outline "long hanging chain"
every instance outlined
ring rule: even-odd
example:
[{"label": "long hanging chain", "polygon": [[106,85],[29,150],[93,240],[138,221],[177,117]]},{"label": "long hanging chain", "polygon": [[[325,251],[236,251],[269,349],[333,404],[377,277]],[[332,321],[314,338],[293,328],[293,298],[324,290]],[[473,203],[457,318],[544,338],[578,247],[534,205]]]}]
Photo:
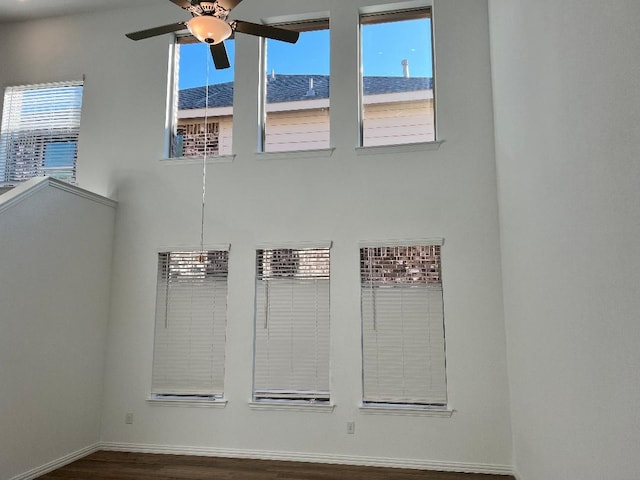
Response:
[{"label": "long hanging chain", "polygon": [[210,74],[209,59],[210,55],[208,47],[205,51],[206,77],[205,94],[204,132],[204,148],[202,166],[202,195],[201,218],[201,239],[200,237],[201,255],[204,260],[205,255],[204,240],[205,217],[206,197],[207,158],[208,148],[208,118],[209,96],[209,88]]}]

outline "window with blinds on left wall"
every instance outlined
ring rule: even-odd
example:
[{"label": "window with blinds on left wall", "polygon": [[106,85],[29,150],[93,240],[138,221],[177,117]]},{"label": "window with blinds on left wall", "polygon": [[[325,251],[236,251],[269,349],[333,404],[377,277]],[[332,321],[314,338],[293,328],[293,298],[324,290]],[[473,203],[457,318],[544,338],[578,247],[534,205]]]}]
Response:
[{"label": "window with blinds on left wall", "polygon": [[83,81],[64,82],[32,85],[12,86],[5,89],[2,120],[0,131],[0,186],[14,186],[33,177],[50,176],[73,183],[76,181],[76,165],[83,93]]},{"label": "window with blinds on left wall", "polygon": [[184,251],[160,252],[158,258],[158,277],[152,389],[152,400],[191,400],[222,401],[224,394],[228,259],[228,250],[210,250],[206,251]]}]

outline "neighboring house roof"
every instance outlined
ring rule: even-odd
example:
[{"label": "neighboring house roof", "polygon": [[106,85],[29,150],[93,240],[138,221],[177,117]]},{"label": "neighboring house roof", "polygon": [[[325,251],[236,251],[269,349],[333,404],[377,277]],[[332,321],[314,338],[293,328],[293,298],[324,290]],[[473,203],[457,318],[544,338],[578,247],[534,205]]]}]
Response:
[{"label": "neighboring house roof", "polygon": [[[329,75],[268,75],[267,80],[267,103],[277,103],[329,98]],[[409,78],[388,76],[390,77],[364,77],[364,94],[369,95],[408,92],[433,89],[433,78],[421,77]],[[208,107],[215,108],[233,106],[233,82],[228,82],[208,86]],[[180,90],[178,108],[181,110],[205,108],[206,86]]]}]

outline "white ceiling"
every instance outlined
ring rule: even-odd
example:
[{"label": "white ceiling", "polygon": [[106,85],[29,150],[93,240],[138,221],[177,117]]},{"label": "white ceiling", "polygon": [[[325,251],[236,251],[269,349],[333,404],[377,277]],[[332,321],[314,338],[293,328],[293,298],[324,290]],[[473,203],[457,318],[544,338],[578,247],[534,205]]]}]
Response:
[{"label": "white ceiling", "polygon": [[4,22],[30,19],[80,13],[117,8],[125,6],[137,6],[155,4],[163,0],[0,0],[0,23]]}]

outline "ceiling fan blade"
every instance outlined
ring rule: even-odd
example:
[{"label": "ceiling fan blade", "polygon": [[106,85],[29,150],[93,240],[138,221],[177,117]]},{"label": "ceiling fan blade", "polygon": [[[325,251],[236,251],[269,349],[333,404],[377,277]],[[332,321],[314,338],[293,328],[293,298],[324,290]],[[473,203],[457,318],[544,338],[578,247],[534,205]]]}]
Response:
[{"label": "ceiling fan blade", "polygon": [[190,7],[191,7],[191,2],[187,0],[169,0],[173,3],[177,5],[182,8],[186,9]]},{"label": "ceiling fan blade", "polygon": [[231,10],[237,6],[243,0],[218,0],[217,4],[228,10]]},{"label": "ceiling fan blade", "polygon": [[216,69],[225,69],[230,68],[230,64],[226,49],[224,42],[219,42],[221,43],[211,45],[210,49],[213,59],[214,64]]},{"label": "ceiling fan blade", "polygon": [[239,21],[235,21],[235,30],[242,33],[268,38],[282,41],[290,43],[296,43],[299,37],[299,32],[271,26],[252,23],[238,20]]},{"label": "ceiling fan blade", "polygon": [[178,31],[185,29],[185,22],[180,22],[178,23],[170,24],[136,32],[126,34],[127,37],[133,40],[139,40],[161,35]]}]

